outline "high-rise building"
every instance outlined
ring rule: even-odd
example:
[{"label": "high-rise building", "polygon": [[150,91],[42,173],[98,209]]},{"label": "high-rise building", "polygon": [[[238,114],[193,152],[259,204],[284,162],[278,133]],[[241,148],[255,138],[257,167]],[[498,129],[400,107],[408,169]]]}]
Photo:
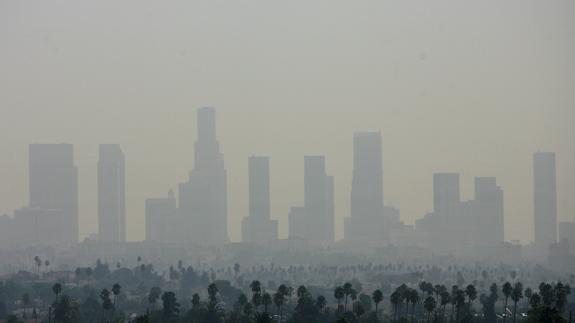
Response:
[{"label": "high-rise building", "polygon": [[575,219],[571,221],[560,222],[559,225],[559,241],[565,241],[569,244],[572,249],[575,249]]},{"label": "high-rise building", "polygon": [[177,215],[177,209],[176,200],[173,192],[171,190],[166,198],[154,198],[146,199],[145,207],[146,219],[146,241],[159,242],[163,243],[168,242],[176,242],[181,238],[179,235],[179,219]]},{"label": "high-rise building", "polygon": [[242,226],[242,240],[246,242],[264,243],[278,239],[278,224],[276,220],[271,220],[270,177],[269,157],[261,157],[251,156],[248,161],[249,167],[249,215],[243,219]]},{"label": "high-rise building", "polygon": [[475,199],[462,202],[460,195],[460,176],[456,173],[436,173],[433,178],[434,211],[428,214],[422,219],[415,222],[418,230],[425,233],[427,237],[427,247],[447,251],[468,250],[475,247],[494,247],[504,243],[504,202],[503,191],[497,184],[496,177],[479,177],[475,179]]},{"label": "high-rise building", "polygon": [[434,213],[438,214],[443,218],[448,220],[454,217],[458,209],[459,203],[461,202],[460,197],[460,181],[459,174],[455,173],[438,173],[434,175],[434,187],[433,191],[434,195]]},{"label": "high-rise building", "polygon": [[182,227],[186,227],[188,233],[184,240],[200,244],[221,244],[229,241],[227,227],[227,177],[222,153],[220,152],[219,143],[216,138],[215,112],[214,108],[207,107],[198,110],[198,139],[195,145],[195,164],[187,182],[180,184],[179,189],[179,214],[182,218]]},{"label": "high-rise building", "polygon": [[503,190],[497,185],[497,181],[495,177],[479,177],[475,179],[475,199],[473,203],[473,219],[471,223],[477,230],[478,234],[474,239],[474,245],[496,244],[500,244],[504,242],[504,201]]},{"label": "high-rise building", "polygon": [[346,240],[356,241],[360,240],[365,241],[382,241],[387,232],[384,213],[383,178],[382,151],[382,137],[380,132],[358,132],[354,134],[353,152],[354,150],[353,167],[353,173],[351,195],[351,216],[346,219],[344,231],[344,235]]},{"label": "high-rise building", "polygon": [[304,156],[304,208],[292,208],[290,215],[290,238],[300,238],[311,241],[322,242],[333,242],[335,237],[334,230],[334,182],[333,177],[326,174],[324,156]]},{"label": "high-rise building", "polygon": [[534,239],[535,245],[543,248],[547,248],[552,244],[557,243],[557,202],[556,179],[556,166],[555,153],[549,152],[536,152],[533,157],[534,177]]},{"label": "high-rise building", "polygon": [[98,175],[98,202],[99,240],[105,242],[125,242],[126,238],[126,215],[125,192],[125,157],[119,145],[115,144],[102,144],[99,148]]},{"label": "high-rise building", "polygon": [[61,243],[70,244],[77,243],[79,239],[78,206],[78,174],[76,166],[74,164],[74,152],[73,145],[69,144],[31,144],[29,147],[29,187],[30,193],[29,202],[30,208],[58,211],[62,213],[62,221],[59,232],[60,240]]},{"label": "high-rise building", "polygon": [[353,173],[351,199],[351,218],[369,218],[375,216],[381,216],[383,212],[384,201],[383,184],[382,143],[381,133],[377,132],[359,132],[354,134],[354,148]]}]

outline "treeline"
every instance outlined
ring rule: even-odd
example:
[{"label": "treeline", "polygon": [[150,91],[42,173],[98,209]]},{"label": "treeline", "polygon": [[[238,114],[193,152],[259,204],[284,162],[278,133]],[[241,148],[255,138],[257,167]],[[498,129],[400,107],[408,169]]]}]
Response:
[{"label": "treeline", "polygon": [[[393,322],[448,322],[452,323],[469,322],[495,323],[500,322],[571,322],[572,307],[567,313],[567,299],[571,292],[570,286],[561,283],[551,284],[542,282],[536,292],[529,288],[524,289],[520,281],[513,284],[507,282],[500,288],[495,284],[491,285],[488,293],[479,295],[473,283],[463,288],[452,286],[450,290],[445,286],[421,282],[416,290],[404,284],[396,288],[389,297],[390,312],[383,311],[380,306],[384,300],[384,293],[377,289],[371,295],[359,294],[350,282],[336,287],[332,293],[336,303],[331,306],[324,295],[314,296],[306,286],[292,287],[282,285],[274,292],[264,290],[260,281],[252,281],[248,294],[241,293],[232,305],[225,303],[215,282],[206,288],[207,296],[204,300],[198,292],[192,295],[189,308],[185,310],[174,292],[161,290],[158,286],[151,288],[147,295],[145,313],[129,314],[122,309],[121,299],[122,289],[121,284],[115,284],[109,289],[103,288],[97,298],[89,297],[82,301],[68,295],[61,284],[57,283],[52,286],[54,301],[49,307],[47,317],[40,317],[36,309],[29,318],[37,322],[72,323],[80,322],[117,323],[125,322],[144,323],[148,322],[159,323],[253,323],[276,322],[301,323],[355,322],[362,323]],[[27,318],[10,315],[5,322],[13,323],[24,322]],[[499,312],[495,309],[499,300],[504,305]],[[476,309],[478,299],[481,307]]]}]

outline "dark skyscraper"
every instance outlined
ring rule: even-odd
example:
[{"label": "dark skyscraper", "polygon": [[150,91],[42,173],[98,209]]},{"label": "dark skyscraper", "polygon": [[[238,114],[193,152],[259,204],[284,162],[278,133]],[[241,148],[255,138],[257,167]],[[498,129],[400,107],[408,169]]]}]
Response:
[{"label": "dark skyscraper", "polygon": [[242,240],[246,242],[264,243],[278,239],[278,224],[276,220],[271,220],[270,177],[269,157],[256,157],[254,156],[249,158],[249,215],[243,219],[242,226]]},{"label": "dark skyscraper", "polygon": [[292,208],[290,215],[290,238],[301,238],[312,241],[321,242],[334,242],[334,182],[333,177],[327,175],[325,168],[325,156],[305,156],[304,161],[304,208]]},{"label": "dark skyscraper", "polygon": [[73,145],[69,144],[31,144],[29,147],[29,175],[30,205],[31,208],[60,211],[62,215],[62,222],[59,230],[60,242],[68,244],[77,243],[79,238],[78,215],[78,180],[77,169],[74,163],[74,152]]},{"label": "dark skyscraper", "polygon": [[179,191],[179,211],[183,222],[183,227],[187,227],[186,240],[202,244],[221,244],[229,241],[227,227],[227,177],[224,165],[223,154],[220,153],[219,144],[216,138],[215,110],[209,107],[198,109],[198,139],[195,145],[195,166],[190,174],[188,182],[180,184]]},{"label": "dark skyscraper", "polygon": [[99,146],[98,179],[98,210],[99,232],[99,240],[106,242],[124,242],[126,239],[126,216],[125,193],[125,157],[119,145],[113,144],[104,144]]},{"label": "dark skyscraper", "polygon": [[557,202],[556,179],[556,165],[555,154],[550,152],[538,152],[534,154],[533,162],[534,170],[534,239],[535,245],[543,248],[547,248],[552,244],[557,242]]}]

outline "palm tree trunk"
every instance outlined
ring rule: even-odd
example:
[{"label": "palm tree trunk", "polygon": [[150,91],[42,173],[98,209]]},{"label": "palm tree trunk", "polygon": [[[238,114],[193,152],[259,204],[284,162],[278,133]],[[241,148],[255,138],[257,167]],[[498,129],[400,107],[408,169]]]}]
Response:
[{"label": "palm tree trunk", "polygon": [[506,323],[507,313],[508,298],[506,296],[505,300],[504,309],[504,318],[503,323]]},{"label": "palm tree trunk", "polygon": [[514,304],[514,314],[513,323],[516,323],[517,307],[517,301],[515,301]]}]

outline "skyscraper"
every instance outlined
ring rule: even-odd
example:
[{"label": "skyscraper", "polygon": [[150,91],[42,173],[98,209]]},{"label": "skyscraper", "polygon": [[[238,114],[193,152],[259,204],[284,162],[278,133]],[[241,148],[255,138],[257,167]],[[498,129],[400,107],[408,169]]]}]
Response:
[{"label": "skyscraper", "polygon": [[476,226],[478,234],[475,239],[475,245],[498,244],[505,242],[504,229],[504,196],[501,187],[497,185],[497,181],[495,177],[479,177],[475,179],[475,199],[473,202],[473,214],[474,218],[470,224]]},{"label": "skyscraper", "polygon": [[270,183],[269,157],[261,157],[251,156],[248,161],[249,167],[249,216],[245,217],[242,222],[242,240],[246,242],[264,243],[278,239],[278,225],[276,220],[271,220]]},{"label": "skyscraper", "polygon": [[335,237],[334,230],[334,181],[333,177],[326,174],[324,156],[304,156],[304,207],[300,208],[294,207],[290,212],[290,238],[302,238],[306,240],[320,242],[333,242]]},{"label": "skyscraper", "polygon": [[361,240],[380,241],[384,235],[384,227],[383,176],[382,153],[382,137],[380,132],[358,132],[354,134],[353,149],[354,153],[353,164],[353,173],[351,195],[351,216],[346,219],[345,228],[345,240]]},{"label": "skyscraper", "polygon": [[98,175],[98,207],[99,237],[100,241],[107,242],[124,242],[126,239],[126,216],[125,193],[125,157],[119,145],[115,144],[102,144],[99,148]]},{"label": "skyscraper", "polygon": [[434,181],[433,183],[434,187],[433,191],[434,195],[434,213],[440,215],[440,217],[448,221],[453,218],[458,210],[459,204],[461,202],[460,197],[460,178],[458,173],[438,173],[434,175]]},{"label": "skyscraper", "polygon": [[557,242],[557,203],[556,180],[556,164],[555,153],[549,152],[536,152],[533,157],[534,175],[534,241],[536,245],[542,248],[547,248],[552,244]]},{"label": "skyscraper", "polygon": [[31,208],[60,211],[62,215],[62,221],[59,234],[61,243],[70,244],[77,243],[79,238],[78,215],[78,180],[77,169],[74,163],[74,152],[73,145],[69,144],[31,144],[29,147],[29,191],[30,189],[29,203]]},{"label": "skyscraper", "polygon": [[154,198],[146,199],[145,205],[146,221],[146,241],[159,242],[163,243],[168,242],[176,242],[182,238],[178,236],[180,223],[177,214],[177,209],[176,200],[173,191],[170,190],[167,198]]},{"label": "skyscraper", "polygon": [[198,139],[195,145],[195,164],[187,182],[180,184],[179,189],[179,213],[183,221],[182,225],[189,233],[185,240],[200,244],[221,244],[229,241],[227,227],[227,177],[224,165],[223,154],[220,153],[219,144],[216,138],[215,113],[214,108],[206,107],[198,110]]},{"label": "skyscraper", "polygon": [[375,216],[381,216],[383,212],[384,199],[383,186],[382,144],[381,133],[377,132],[359,132],[354,134],[354,146],[353,173],[351,199],[351,218],[367,218]]}]

